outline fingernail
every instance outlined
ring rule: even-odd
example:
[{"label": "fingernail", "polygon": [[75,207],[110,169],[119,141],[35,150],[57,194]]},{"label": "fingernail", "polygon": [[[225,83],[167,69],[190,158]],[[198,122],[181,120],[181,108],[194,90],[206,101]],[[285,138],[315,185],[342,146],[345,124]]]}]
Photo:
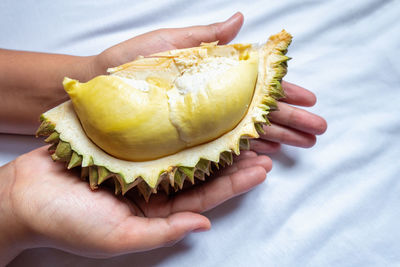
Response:
[{"label": "fingernail", "polygon": [[193,233],[204,232],[210,230],[207,228],[198,228],[192,231]]}]

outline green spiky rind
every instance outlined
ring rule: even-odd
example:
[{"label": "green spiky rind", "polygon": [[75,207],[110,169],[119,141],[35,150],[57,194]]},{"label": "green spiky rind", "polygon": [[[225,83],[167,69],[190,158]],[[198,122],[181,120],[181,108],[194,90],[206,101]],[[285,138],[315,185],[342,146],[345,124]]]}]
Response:
[{"label": "green spiky rind", "polygon": [[[206,176],[210,175],[211,170],[211,166],[224,166],[227,164],[232,164],[232,153],[239,154],[241,149],[249,149],[249,138],[258,137],[253,134],[244,134],[240,137],[235,145],[231,147],[231,151],[223,151],[220,155],[219,160],[200,159],[194,167],[188,166],[180,166],[176,167],[172,166],[166,170],[161,171],[157,183],[150,186],[146,180],[138,177],[128,184],[123,174],[113,172],[104,166],[96,165],[92,157],[83,157],[73,150],[67,142],[63,141],[59,134],[55,130],[55,124],[42,115],[40,119],[42,123],[36,134],[38,136],[49,136],[46,140],[53,145],[48,149],[55,152],[51,157],[57,161],[63,161],[68,163],[68,168],[81,166],[81,175],[82,179],[89,179],[89,184],[92,189],[96,189],[99,184],[110,178],[114,181],[116,194],[120,193],[124,194],[132,188],[136,187],[140,193],[147,201],[152,193],[156,193],[158,188],[162,188],[168,195],[172,188],[175,192],[178,188],[182,188],[185,179],[194,184],[195,178],[204,181]],[[284,32],[271,37],[269,42],[274,43],[274,47],[268,47],[268,42],[266,50],[270,50],[264,59],[269,70],[263,77],[266,82],[264,86],[262,99],[258,105],[253,127],[257,133],[264,133],[263,124],[270,124],[267,117],[269,112],[277,109],[277,100],[285,96],[281,84],[282,77],[287,73],[287,62],[290,58],[285,56],[289,43],[290,45],[291,37],[288,33]],[[272,40],[275,38],[280,38],[283,40]]]},{"label": "green spiky rind", "polygon": [[[282,79],[287,73],[287,61],[292,58],[285,56],[287,49],[291,42],[292,38],[290,34],[283,30],[280,34],[275,35],[270,38],[271,42],[275,42],[276,44],[270,53],[274,53],[274,56],[268,58],[269,62],[267,62],[267,65],[272,66],[271,70],[272,78],[267,85],[268,96],[272,96],[275,100],[286,97],[281,83]],[[270,97],[270,102],[266,104],[270,106],[275,106],[272,99]]]},{"label": "green spiky rind", "polygon": [[[258,134],[265,134],[264,125],[270,125],[268,118],[269,113],[278,109],[277,100],[286,97],[281,83],[282,79],[287,73],[287,61],[292,58],[285,56],[287,49],[291,42],[292,36],[284,30],[281,33],[271,36],[266,46],[265,50],[270,50],[268,54],[265,55],[266,64],[270,70],[267,74],[267,76],[262,103],[258,106],[262,111],[255,120],[254,126]],[[269,47],[273,44],[273,48]]]}]

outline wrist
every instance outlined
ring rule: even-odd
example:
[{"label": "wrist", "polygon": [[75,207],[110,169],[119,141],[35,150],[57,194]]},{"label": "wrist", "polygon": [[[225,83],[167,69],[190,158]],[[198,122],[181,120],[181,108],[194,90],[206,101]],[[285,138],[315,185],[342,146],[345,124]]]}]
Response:
[{"label": "wrist", "polygon": [[110,63],[109,57],[107,50],[95,56],[93,56],[89,58],[90,63],[90,76],[92,76],[88,79],[91,79],[97,76],[102,75],[107,75],[107,69],[111,67],[114,67],[112,63]]},{"label": "wrist", "polygon": [[[93,75],[94,74],[92,78],[99,75],[104,75],[108,74],[106,69],[116,67],[133,60],[137,57],[132,50],[125,49],[121,47],[124,44],[122,43],[116,45],[105,50],[99,54],[91,58],[92,67],[91,67]],[[123,53],[123,51],[131,51],[131,53]]]},{"label": "wrist", "polygon": [[15,180],[13,167],[13,163],[0,167],[0,266],[5,265],[25,249],[29,248],[29,231],[19,219],[14,209],[13,211],[12,196],[12,190]]}]

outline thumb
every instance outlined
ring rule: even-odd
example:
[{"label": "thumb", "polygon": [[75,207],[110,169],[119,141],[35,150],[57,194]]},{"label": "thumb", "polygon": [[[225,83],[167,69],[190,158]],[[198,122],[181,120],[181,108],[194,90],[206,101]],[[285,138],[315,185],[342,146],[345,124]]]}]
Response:
[{"label": "thumb", "polygon": [[225,44],[231,41],[238,33],[243,23],[243,16],[239,11],[224,22],[220,22],[208,25],[187,27],[185,28],[170,28],[157,30],[143,34],[127,40],[105,50],[95,58],[93,70],[96,75],[105,74],[105,70],[109,67],[114,67],[136,59],[140,55],[145,56],[159,52],[168,50],[192,47],[200,45],[201,42],[208,42],[219,41],[220,44]]},{"label": "thumb", "polygon": [[242,25],[244,20],[243,15],[239,12],[235,13],[235,14],[225,21],[207,25],[187,27],[185,28],[167,29],[164,31],[169,31],[169,33],[166,37],[169,41],[173,42],[175,41],[174,45],[179,48],[183,48],[197,46],[202,42],[210,42],[219,41],[219,44],[225,44],[230,42],[238,33]]},{"label": "thumb", "polygon": [[120,247],[115,249],[120,252],[129,252],[147,250],[170,245],[175,243],[184,238],[189,232],[205,231],[210,229],[211,225],[209,220],[205,216],[191,212],[181,212],[170,215],[166,218],[150,218],[132,217],[120,225],[119,229],[114,232],[114,236],[118,241]]}]

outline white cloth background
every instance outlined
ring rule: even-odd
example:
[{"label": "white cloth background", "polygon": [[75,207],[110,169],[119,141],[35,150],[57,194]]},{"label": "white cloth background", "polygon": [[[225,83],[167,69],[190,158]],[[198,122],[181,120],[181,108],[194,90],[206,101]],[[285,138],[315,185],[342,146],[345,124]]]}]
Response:
[{"label": "white cloth background", "polygon": [[[112,45],[146,31],[164,27],[179,27],[221,21],[240,10],[245,16],[245,24],[234,42],[264,42],[268,36],[284,28],[295,36],[288,54],[294,59],[289,62],[289,73],[285,79],[310,89],[318,96],[318,104],[310,110],[324,116],[329,124],[328,131],[318,139],[317,145],[311,149],[301,149],[284,146],[281,152],[272,156],[275,165],[266,182],[247,194],[227,202],[206,214],[213,224],[210,232],[191,234],[175,246],[103,260],[82,258],[52,249],[37,249],[26,251],[9,266],[218,266],[400,266],[400,139],[400,1],[369,0],[301,1],[216,1],[96,1],[25,1],[1,0],[0,5],[0,47],[5,48],[84,55],[96,54]],[[32,137],[0,135],[0,166],[21,154],[43,144]]]}]

